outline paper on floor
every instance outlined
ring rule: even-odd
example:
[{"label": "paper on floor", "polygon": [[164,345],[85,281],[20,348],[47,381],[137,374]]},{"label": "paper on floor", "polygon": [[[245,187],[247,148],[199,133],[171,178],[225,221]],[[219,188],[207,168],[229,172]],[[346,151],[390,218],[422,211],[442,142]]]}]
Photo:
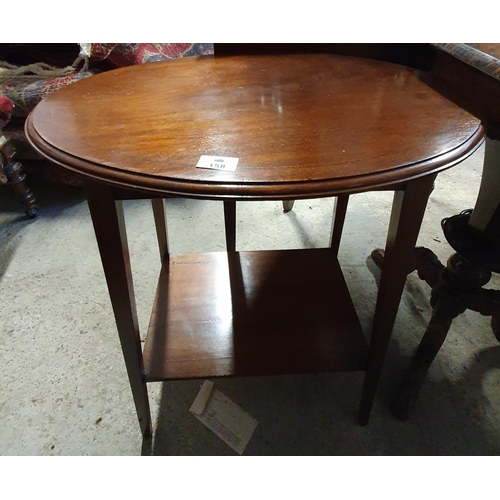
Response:
[{"label": "paper on floor", "polygon": [[234,450],[241,455],[246,447],[258,423],[256,419],[251,416],[240,407],[216,389],[213,388],[214,383],[207,380],[203,385],[193,403],[189,411],[220,438]]}]

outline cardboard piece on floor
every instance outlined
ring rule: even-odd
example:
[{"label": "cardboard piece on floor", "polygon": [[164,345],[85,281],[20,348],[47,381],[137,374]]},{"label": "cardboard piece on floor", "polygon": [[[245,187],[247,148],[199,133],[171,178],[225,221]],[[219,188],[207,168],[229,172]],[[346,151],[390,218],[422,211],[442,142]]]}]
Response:
[{"label": "cardboard piece on floor", "polygon": [[236,452],[241,455],[246,447],[258,423],[256,419],[251,416],[240,407],[216,389],[213,388],[213,383],[207,380],[204,383],[193,403],[189,411]]}]

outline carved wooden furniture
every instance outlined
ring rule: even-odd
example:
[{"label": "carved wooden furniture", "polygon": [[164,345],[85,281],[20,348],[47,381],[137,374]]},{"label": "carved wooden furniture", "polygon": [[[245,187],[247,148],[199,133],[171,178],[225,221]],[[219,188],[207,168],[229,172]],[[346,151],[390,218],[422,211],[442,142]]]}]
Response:
[{"label": "carved wooden furniture", "polygon": [[[483,120],[488,136],[486,141],[484,164],[480,190],[474,209],[469,209],[442,221],[443,232],[449,244],[457,252],[449,258],[445,267],[430,249],[415,248],[414,261],[409,271],[416,270],[420,278],[426,281],[432,288],[431,296],[432,316],[421,342],[412,359],[392,408],[394,415],[402,421],[409,418],[429,369],[444,341],[454,318],[468,309],[492,317],[491,324],[494,335],[500,342],[500,291],[483,288],[489,281],[493,272],[500,273],[500,75],[500,44],[440,44],[435,47],[435,65],[432,73],[438,77],[432,85]],[[381,268],[384,260],[384,250],[376,249],[372,254],[372,258]]]},{"label": "carved wooden furniture", "polygon": [[[142,433],[148,437],[152,431],[146,383],[153,381],[189,378],[331,371],[366,371],[358,420],[367,423],[424,210],[436,173],[465,159],[480,145],[484,135],[480,122],[422,82],[414,69],[387,62],[328,54],[238,56],[189,58],[119,69],[80,81],[51,95],[37,106],[27,120],[27,136],[39,153],[84,178],[89,205]],[[368,348],[336,257],[349,194],[384,188],[395,192],[382,275]],[[330,248],[277,251],[237,251],[235,227],[236,201],[305,199],[338,196]],[[163,264],[143,353],[140,341],[121,199],[151,197]],[[169,253],[163,199],[167,194],[223,201],[227,252],[173,255]],[[195,168],[201,154],[240,158],[235,172]]]},{"label": "carved wooden furniture", "polygon": [[33,193],[26,183],[26,177],[22,167],[21,163],[14,160],[15,149],[11,145],[9,140],[0,134],[0,184],[9,184],[18,194],[25,211],[27,217],[32,218],[36,217],[38,210],[35,197]]},{"label": "carved wooden furniture", "polygon": [[[0,132],[5,126],[0,143],[3,154],[0,158],[0,184],[9,182],[19,195],[27,216],[31,218],[35,217],[38,210],[34,195],[27,186],[25,171],[21,161],[49,181],[71,185],[81,186],[78,176],[49,162],[34,161],[40,159],[27,142],[24,132],[25,120],[29,113],[42,98],[57,89],[93,75],[99,72],[129,65],[146,63],[151,61],[213,53],[213,44],[168,43],[147,44],[143,43],[113,44],[88,43],[84,44],[70,43],[66,44],[20,43],[0,43]],[[12,159],[14,152],[16,162]],[[8,113],[4,113],[4,109],[8,109]]]},{"label": "carved wooden furniture", "polygon": [[8,99],[0,94],[0,184],[9,184],[19,194],[20,200],[24,207],[26,215],[31,218],[35,217],[37,212],[37,207],[35,198],[25,181],[25,176],[21,164],[14,159],[16,151],[11,141],[2,132],[3,127],[10,121],[13,109],[13,103]]}]

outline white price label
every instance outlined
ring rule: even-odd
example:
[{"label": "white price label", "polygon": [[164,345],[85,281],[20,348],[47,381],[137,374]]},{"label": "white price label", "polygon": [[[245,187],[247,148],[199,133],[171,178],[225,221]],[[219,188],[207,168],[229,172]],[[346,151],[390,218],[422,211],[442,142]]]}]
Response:
[{"label": "white price label", "polygon": [[231,157],[201,155],[196,167],[201,168],[220,170],[231,171],[235,171],[239,160],[239,158]]}]

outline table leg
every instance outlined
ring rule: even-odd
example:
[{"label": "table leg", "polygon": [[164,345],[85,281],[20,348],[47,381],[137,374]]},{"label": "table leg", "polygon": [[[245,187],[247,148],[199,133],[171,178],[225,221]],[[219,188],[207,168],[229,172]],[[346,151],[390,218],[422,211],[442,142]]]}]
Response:
[{"label": "table leg", "polygon": [[156,198],[151,200],[157,235],[161,261],[168,257],[169,251],[168,242],[168,238],[167,225],[165,211],[165,204],[164,199]]},{"label": "table leg", "polygon": [[388,233],[372,330],[367,367],[365,375],[360,408],[358,418],[360,425],[367,425],[382,369],[383,363],[398,310],[407,275],[411,271],[414,250],[427,203],[436,175],[432,174],[407,183],[405,189],[395,192]]},{"label": "table leg", "polygon": [[36,217],[38,213],[38,208],[34,194],[28,187],[26,183],[26,176],[23,171],[21,163],[13,161],[7,161],[3,167],[3,170],[7,178],[8,182],[19,194],[27,216],[30,218]]},{"label": "table leg", "polygon": [[225,228],[226,244],[226,248],[228,252],[232,252],[236,251],[236,201],[223,201],[224,211],[224,220]]},{"label": "table leg", "polygon": [[115,318],[122,349],[141,430],[144,437],[151,437],[152,430],[150,410],[143,363],[142,352],[132,279],[122,203],[114,200],[111,189],[107,186],[89,181],[85,181],[86,193],[98,245]]},{"label": "table leg", "polygon": [[294,205],[294,200],[283,200],[282,202],[283,210],[286,214],[287,213],[292,210],[292,209]]},{"label": "table leg", "polygon": [[338,256],[338,252],[346,214],[349,199],[349,195],[340,195],[335,198],[334,207],[334,212],[332,224],[331,235],[330,241],[331,241],[330,247],[333,252]]}]

